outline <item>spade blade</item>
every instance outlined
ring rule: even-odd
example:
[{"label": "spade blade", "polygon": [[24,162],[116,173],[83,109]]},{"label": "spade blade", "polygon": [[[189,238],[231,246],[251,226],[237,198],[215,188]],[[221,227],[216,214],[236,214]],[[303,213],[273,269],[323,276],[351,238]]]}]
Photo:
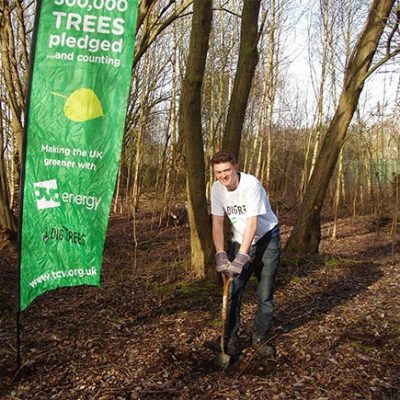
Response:
[{"label": "spade blade", "polygon": [[229,367],[230,361],[230,357],[228,354],[220,352],[216,356],[216,360],[215,360],[217,365],[224,369],[226,369]]}]

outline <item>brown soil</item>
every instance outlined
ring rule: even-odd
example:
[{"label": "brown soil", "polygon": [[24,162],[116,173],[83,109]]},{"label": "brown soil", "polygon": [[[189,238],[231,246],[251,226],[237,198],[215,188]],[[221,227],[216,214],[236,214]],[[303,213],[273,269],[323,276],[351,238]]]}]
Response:
[{"label": "brown soil", "polygon": [[[135,234],[139,243],[135,247],[133,223],[124,216],[115,215],[111,217],[105,251],[101,288],[89,287],[62,288],[42,295],[22,314],[22,367],[15,377],[15,350],[16,254],[9,242],[0,243],[0,399],[254,399],[353,400],[359,399],[400,400],[400,298],[399,241],[393,242],[389,220],[366,217],[340,220],[337,240],[328,239],[329,226],[325,224],[320,256],[305,260],[284,258],[277,283],[275,320],[270,334],[277,351],[275,359],[264,360],[249,346],[225,373],[214,362],[214,355],[202,345],[205,340],[216,339],[221,331],[220,314],[221,292],[220,287],[190,277],[188,228],[184,226],[159,228],[152,221],[152,211],[141,211],[138,216]],[[242,336],[245,344],[251,334],[251,324],[255,309],[255,280],[251,279],[247,290],[242,312],[243,318]],[[282,221],[283,239],[291,228]]]}]

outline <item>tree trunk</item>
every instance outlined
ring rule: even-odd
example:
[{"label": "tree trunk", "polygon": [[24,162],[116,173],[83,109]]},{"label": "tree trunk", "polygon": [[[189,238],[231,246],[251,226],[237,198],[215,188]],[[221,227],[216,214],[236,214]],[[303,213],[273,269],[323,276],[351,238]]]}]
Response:
[{"label": "tree trunk", "polygon": [[286,246],[286,250],[302,254],[317,253],[321,237],[320,226],[320,213],[329,182],[331,178],[350,123],[357,106],[361,92],[381,36],[385,27],[386,21],[394,4],[394,0],[373,0],[365,27],[358,39],[345,71],[344,86],[340,96],[339,103],[324,140],[316,163],[314,172],[311,178],[302,203],[296,223]]},{"label": "tree trunk", "polygon": [[17,228],[17,221],[8,204],[9,199],[8,190],[6,179],[3,168],[1,168],[0,175],[0,231],[4,230],[8,232],[16,232]]},{"label": "tree trunk", "polygon": [[[20,125],[20,106],[22,99],[17,97],[17,88],[14,92],[12,68],[16,68],[9,63],[14,54],[15,47],[11,39],[13,39],[11,28],[10,10],[7,3],[2,2],[0,5],[0,52],[1,59],[0,66],[0,72],[4,80],[4,85],[0,89],[0,103],[5,100],[8,107],[0,106],[0,232],[14,233],[17,229],[17,220],[12,210],[14,201],[12,195],[14,191],[13,171],[14,153],[13,149],[14,145],[14,141],[9,137],[9,129],[3,123],[7,120],[13,127],[18,127],[15,132],[20,140],[22,136],[22,129]],[[8,161],[4,156],[6,150],[9,154]],[[11,111],[12,117],[6,114]],[[20,82],[15,82],[15,84],[20,86]]]},{"label": "tree trunk", "polygon": [[4,230],[6,231],[15,232],[17,229],[17,220],[10,207],[10,199],[9,186],[7,181],[6,166],[6,162],[4,158],[3,150],[4,146],[3,136],[5,131],[3,128],[3,122],[2,111],[0,107],[0,232]]},{"label": "tree trunk", "polygon": [[22,84],[15,69],[16,68],[15,63],[13,64],[12,59],[16,58],[14,38],[11,22],[9,7],[5,3],[4,14],[0,22],[0,38],[1,50],[2,72],[7,90],[9,105],[12,115],[11,125],[16,138],[18,154],[19,160],[22,152],[22,143],[23,129],[21,119],[22,121],[23,97],[23,91]]},{"label": "tree trunk", "polygon": [[140,112],[138,134],[137,132],[135,151],[134,172],[133,176],[132,205],[132,215],[134,216],[138,209],[139,199],[141,191],[141,171],[143,147],[143,143],[144,133],[147,127],[148,115],[149,111],[147,107],[148,99],[148,94],[149,90],[148,86],[149,74],[150,70],[149,53],[146,53],[144,63],[144,70],[143,85],[142,89],[141,98]]},{"label": "tree trunk", "polygon": [[257,47],[259,37],[258,30],[258,19],[260,7],[260,0],[244,0],[241,27],[241,38],[238,63],[230,104],[229,106],[223,142],[223,147],[230,150],[238,159],[240,149],[242,129],[245,117],[247,104],[255,69],[259,59]]},{"label": "tree trunk", "polygon": [[[256,171],[257,176],[261,177],[261,181],[268,187],[270,187],[270,183],[272,158],[272,144],[273,122],[273,117],[275,109],[275,102],[277,90],[279,70],[280,37],[282,28],[281,24],[282,12],[278,11],[283,5],[278,1],[272,0],[271,5],[271,17],[270,21],[268,39],[269,40],[267,58],[267,66],[265,78],[268,87],[267,90],[266,127],[266,156],[263,161],[262,171]],[[260,153],[258,166],[261,165]]]},{"label": "tree trunk", "polygon": [[201,118],[201,91],[208,48],[212,17],[212,0],[194,0],[189,52],[186,71],[182,86],[180,123],[185,139],[187,178],[188,209],[191,237],[191,263],[193,272],[198,276],[206,275],[212,279],[217,275],[211,263],[213,254],[213,248],[211,236],[211,227],[209,221],[206,198],[205,168]]},{"label": "tree trunk", "polygon": [[118,170],[117,179],[114,196],[114,199],[113,212],[116,213],[118,209],[118,205],[119,205],[121,200],[120,197],[121,176],[122,163],[122,159],[121,159]]},{"label": "tree trunk", "polygon": [[169,141],[169,145],[166,149],[166,153],[167,157],[165,161],[165,181],[163,199],[163,207],[161,215],[161,219],[165,219],[170,211],[171,209],[171,200],[176,196],[175,189],[176,174],[175,165],[178,138],[177,119],[176,95],[177,91],[177,85],[179,74],[179,66],[177,62],[178,56],[178,41],[176,27],[174,24],[173,29],[173,37],[172,60],[171,59],[172,69],[171,96],[169,114],[168,135],[169,135],[166,141],[166,146]]},{"label": "tree trunk", "polygon": [[216,125],[215,121],[216,109],[216,95],[214,90],[216,78],[215,53],[215,43],[214,30],[212,29],[210,33],[210,45],[211,45],[209,53],[210,61],[210,90],[209,97],[210,95],[209,114],[209,129],[207,149],[207,153],[206,160],[208,164],[208,171],[206,179],[207,185],[207,189],[206,196],[209,200],[211,196],[211,190],[213,183],[213,173],[211,163],[209,162],[216,150]]},{"label": "tree trunk", "polygon": [[340,201],[342,196],[342,192],[343,170],[343,151],[341,151],[339,157],[339,165],[337,173],[336,181],[335,186],[334,203],[333,208],[333,224],[331,238],[336,240],[337,238],[337,230],[339,210]]}]

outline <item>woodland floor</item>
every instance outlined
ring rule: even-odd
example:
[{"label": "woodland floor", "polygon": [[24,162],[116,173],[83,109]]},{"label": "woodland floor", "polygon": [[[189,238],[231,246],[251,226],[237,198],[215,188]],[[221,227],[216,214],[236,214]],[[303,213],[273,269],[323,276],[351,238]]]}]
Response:
[{"label": "woodland floor", "polygon": [[[263,359],[250,347],[244,349],[241,355],[225,373],[216,365],[213,353],[202,346],[205,340],[217,338],[221,330],[220,316],[221,288],[192,278],[189,271],[189,232],[186,226],[158,228],[151,210],[141,210],[137,218],[136,235],[138,243],[135,250],[133,224],[125,216],[113,215],[110,221],[105,250],[101,288],[91,287],[62,288],[42,295],[22,314],[22,367],[15,378],[15,352],[16,254],[7,242],[0,245],[0,399],[110,399],[261,399],[348,400],[357,399],[400,400],[400,269],[399,240],[395,244],[390,233],[390,221],[370,217],[346,218],[340,220],[337,240],[328,239],[329,224],[325,224],[319,256],[306,260],[284,259],[277,282],[275,319],[270,333],[277,352],[275,359]],[[255,281],[252,277],[246,293],[243,308],[242,336],[245,342],[251,336],[251,324],[255,309]],[[284,242],[290,229],[290,223],[280,217]]]}]

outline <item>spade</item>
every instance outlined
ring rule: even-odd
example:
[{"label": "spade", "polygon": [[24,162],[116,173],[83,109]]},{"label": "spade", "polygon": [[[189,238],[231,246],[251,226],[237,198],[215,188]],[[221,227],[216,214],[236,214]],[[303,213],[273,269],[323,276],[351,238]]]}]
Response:
[{"label": "spade", "polygon": [[222,306],[222,321],[223,329],[221,337],[221,352],[216,355],[216,362],[221,368],[226,369],[229,367],[230,360],[230,356],[225,352],[225,341],[226,327],[228,316],[228,306],[229,290],[234,276],[229,276],[228,280],[223,272],[222,275],[224,284]]}]

